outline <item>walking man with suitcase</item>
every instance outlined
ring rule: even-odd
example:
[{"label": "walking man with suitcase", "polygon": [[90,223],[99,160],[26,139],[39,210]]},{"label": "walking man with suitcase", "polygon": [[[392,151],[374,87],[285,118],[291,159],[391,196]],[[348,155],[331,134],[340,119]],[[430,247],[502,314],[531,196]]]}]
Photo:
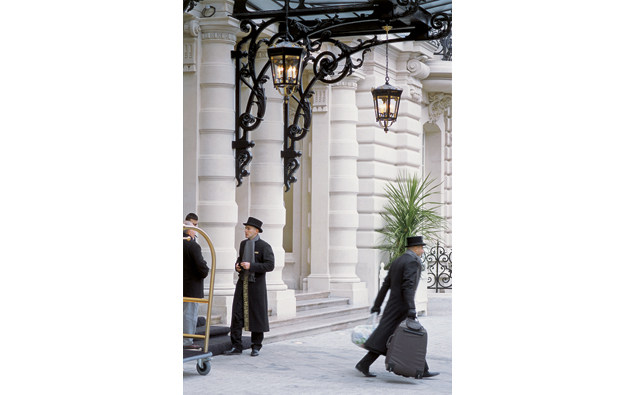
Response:
[{"label": "walking man with suitcase", "polygon": [[[424,244],[422,236],[407,237],[407,249],[405,253],[393,261],[371,309],[371,313],[380,313],[381,306],[389,289],[391,290],[389,298],[383,315],[379,324],[364,344],[364,348],[369,351],[354,367],[368,378],[377,376],[369,371],[370,365],[381,355],[386,355],[387,351],[386,343],[400,323],[407,318],[416,319],[415,292],[420,278],[422,267],[421,258]],[[426,361],[422,377],[432,377],[440,373],[428,371],[428,366]]]}]

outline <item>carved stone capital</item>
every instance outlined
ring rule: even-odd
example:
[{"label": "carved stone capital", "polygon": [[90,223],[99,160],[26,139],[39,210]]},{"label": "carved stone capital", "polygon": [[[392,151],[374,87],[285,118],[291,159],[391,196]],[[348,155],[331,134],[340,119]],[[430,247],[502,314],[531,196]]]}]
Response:
[{"label": "carved stone capital", "polygon": [[[203,18],[198,20],[201,28],[201,36],[203,40],[222,41],[236,45],[237,35],[240,30],[238,20],[230,17],[213,17],[211,18]],[[219,6],[221,5],[215,6],[217,10],[217,16],[220,11]]]},{"label": "carved stone capital", "polygon": [[428,102],[429,100],[428,110],[430,122],[436,123],[438,119],[442,116],[447,109],[451,107],[452,101],[452,95],[450,94],[438,92],[432,92],[428,94]]}]

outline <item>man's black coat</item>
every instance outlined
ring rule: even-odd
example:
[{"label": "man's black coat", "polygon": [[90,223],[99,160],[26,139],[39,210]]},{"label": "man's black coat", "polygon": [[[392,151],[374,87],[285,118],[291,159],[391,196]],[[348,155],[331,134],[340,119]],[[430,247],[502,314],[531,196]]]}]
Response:
[{"label": "man's black coat", "polygon": [[412,251],[408,251],[393,261],[389,269],[388,273],[376,298],[374,303],[373,310],[379,310],[389,289],[391,292],[382,317],[380,323],[367,340],[363,346],[368,350],[380,354],[385,355],[387,351],[386,342],[398,326],[407,316],[409,310],[416,308],[414,300],[416,288],[418,284],[421,271],[421,265],[420,260]]},{"label": "man's black coat", "polygon": [[185,297],[204,298],[204,278],[208,275],[209,269],[202,254],[200,245],[184,232],[183,249],[183,296]]},{"label": "man's black coat", "polygon": [[[248,289],[249,321],[249,330],[253,332],[265,332],[269,331],[267,291],[265,273],[274,270],[275,262],[275,257],[271,247],[265,240],[260,239],[255,242],[254,249],[255,262],[251,262],[249,272],[254,273],[255,282],[248,282]],[[242,311],[243,301],[243,276],[247,271],[241,270],[238,279],[233,300],[233,311]],[[246,239],[241,242],[239,249],[239,256],[235,263],[243,262],[242,258],[246,242]]]}]

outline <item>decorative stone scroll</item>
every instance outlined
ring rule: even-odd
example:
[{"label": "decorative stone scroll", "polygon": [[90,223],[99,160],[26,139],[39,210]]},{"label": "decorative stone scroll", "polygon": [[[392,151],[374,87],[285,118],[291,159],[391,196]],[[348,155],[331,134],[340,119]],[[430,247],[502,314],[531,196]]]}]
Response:
[{"label": "decorative stone scroll", "polygon": [[447,109],[451,107],[452,101],[452,96],[453,95],[439,92],[432,92],[428,94],[429,105],[428,108],[430,122],[436,123],[438,119],[442,116]]},{"label": "decorative stone scroll", "polygon": [[201,30],[198,20],[190,20],[186,22],[184,22],[184,33],[188,34],[193,37],[197,37]]}]

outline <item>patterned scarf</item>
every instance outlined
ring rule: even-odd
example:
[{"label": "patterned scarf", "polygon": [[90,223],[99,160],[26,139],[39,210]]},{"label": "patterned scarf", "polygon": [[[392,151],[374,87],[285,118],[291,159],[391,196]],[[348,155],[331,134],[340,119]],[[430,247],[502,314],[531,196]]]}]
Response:
[{"label": "patterned scarf", "polygon": [[[255,274],[250,272],[249,270],[243,270],[242,274],[243,284],[243,302],[244,322],[244,326],[245,330],[249,331],[249,316],[248,293],[248,282],[255,282]],[[245,245],[242,258],[242,261],[250,262],[250,264],[253,264],[255,260],[255,242],[260,239],[259,234],[251,239],[247,239]]]},{"label": "patterned scarf", "polygon": [[[251,239],[246,239],[245,247],[243,253],[243,261],[251,262],[249,263],[252,264],[255,262],[255,242],[261,239],[258,234]],[[246,272],[249,276],[248,282],[255,282],[255,274],[247,270]]]}]

